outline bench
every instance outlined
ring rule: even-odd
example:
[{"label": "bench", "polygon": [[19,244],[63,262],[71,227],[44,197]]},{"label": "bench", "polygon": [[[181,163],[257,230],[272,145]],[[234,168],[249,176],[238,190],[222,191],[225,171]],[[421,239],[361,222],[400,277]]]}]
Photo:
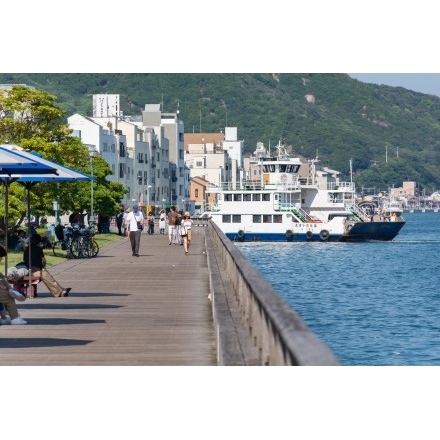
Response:
[{"label": "bench", "polygon": [[37,297],[37,285],[42,281],[41,277],[32,276],[31,281],[29,276],[24,276],[24,277],[13,283],[14,289],[24,294],[28,298],[33,298]]}]

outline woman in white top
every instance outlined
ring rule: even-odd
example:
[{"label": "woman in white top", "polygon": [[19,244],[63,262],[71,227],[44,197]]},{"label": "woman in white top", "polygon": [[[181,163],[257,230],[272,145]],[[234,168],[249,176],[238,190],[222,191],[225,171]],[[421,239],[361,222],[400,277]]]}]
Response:
[{"label": "woman in white top", "polygon": [[185,212],[185,213],[181,222],[181,227],[185,229],[187,235],[183,235],[183,241],[185,253],[185,255],[189,255],[189,250],[192,234],[192,220],[191,220],[189,212]]},{"label": "woman in white top", "polygon": [[160,234],[165,234],[166,218],[164,210],[163,209],[160,211],[159,226]]}]

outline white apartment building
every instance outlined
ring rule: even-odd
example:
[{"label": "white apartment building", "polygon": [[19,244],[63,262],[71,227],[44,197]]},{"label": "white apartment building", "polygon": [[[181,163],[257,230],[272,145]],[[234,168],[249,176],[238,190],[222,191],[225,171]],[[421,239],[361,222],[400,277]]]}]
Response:
[{"label": "white apartment building", "polygon": [[155,183],[154,190],[152,197],[157,204],[168,205],[174,205],[181,209],[186,202],[189,194],[189,182],[188,177],[185,172],[184,151],[184,125],[179,116],[179,112],[173,113],[161,113],[160,104],[147,104],[142,112],[142,126],[154,129],[156,133],[161,133],[158,137],[158,144],[154,156],[152,156],[152,175]]},{"label": "white apartment building", "polygon": [[160,104],[147,104],[142,112],[142,121],[126,118],[122,120],[118,95],[93,95],[93,117],[91,118],[76,114],[68,118],[68,125],[74,131],[73,135],[79,137],[84,144],[95,147],[112,169],[114,175],[109,177],[109,181],[120,181],[128,191],[121,203],[127,206],[137,204],[143,208],[149,205],[160,207],[173,204],[181,208],[189,202],[189,173],[185,171],[183,142],[184,126],[177,113],[161,113]]}]

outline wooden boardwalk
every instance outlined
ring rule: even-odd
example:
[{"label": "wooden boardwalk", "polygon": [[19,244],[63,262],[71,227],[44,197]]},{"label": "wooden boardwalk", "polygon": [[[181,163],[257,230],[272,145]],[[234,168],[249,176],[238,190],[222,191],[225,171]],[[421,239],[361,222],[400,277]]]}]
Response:
[{"label": "wooden boardwalk", "polygon": [[183,245],[168,245],[168,235],[141,235],[140,258],[132,257],[129,241],[123,238],[102,248],[97,258],[70,260],[48,269],[64,287],[73,287],[70,296],[65,298],[53,298],[43,283],[38,285],[38,297],[18,304],[19,312],[29,323],[23,326],[0,325],[0,365],[49,366],[57,365],[90,366],[116,365],[121,366],[217,366],[216,345],[211,302],[208,297],[210,289],[203,228],[195,228],[189,256],[184,255]]}]

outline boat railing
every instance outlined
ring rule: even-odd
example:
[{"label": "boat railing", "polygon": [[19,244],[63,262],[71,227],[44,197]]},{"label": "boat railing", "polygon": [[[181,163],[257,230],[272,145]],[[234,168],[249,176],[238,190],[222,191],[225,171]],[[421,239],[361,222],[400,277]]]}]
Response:
[{"label": "boat railing", "polygon": [[354,192],[355,190],[355,186],[354,182],[346,182],[342,181],[344,182],[328,182],[327,184],[327,188],[328,190],[337,191],[335,190],[343,191]]},{"label": "boat railing", "polygon": [[367,222],[365,221],[370,221],[370,219],[368,215],[357,205],[355,204],[353,204],[349,206],[350,211],[358,218],[362,221]]},{"label": "boat railing", "polygon": [[298,220],[302,223],[306,223],[314,221],[313,220],[303,209],[291,203],[280,203],[280,211],[292,213],[296,218]]},{"label": "boat railing", "polygon": [[261,184],[263,183],[259,180],[251,180],[253,181],[235,182],[221,182],[219,186],[214,186],[207,188],[207,192],[241,191],[269,190],[289,191],[299,190],[299,186],[297,181],[285,182],[281,180],[279,181]]}]

